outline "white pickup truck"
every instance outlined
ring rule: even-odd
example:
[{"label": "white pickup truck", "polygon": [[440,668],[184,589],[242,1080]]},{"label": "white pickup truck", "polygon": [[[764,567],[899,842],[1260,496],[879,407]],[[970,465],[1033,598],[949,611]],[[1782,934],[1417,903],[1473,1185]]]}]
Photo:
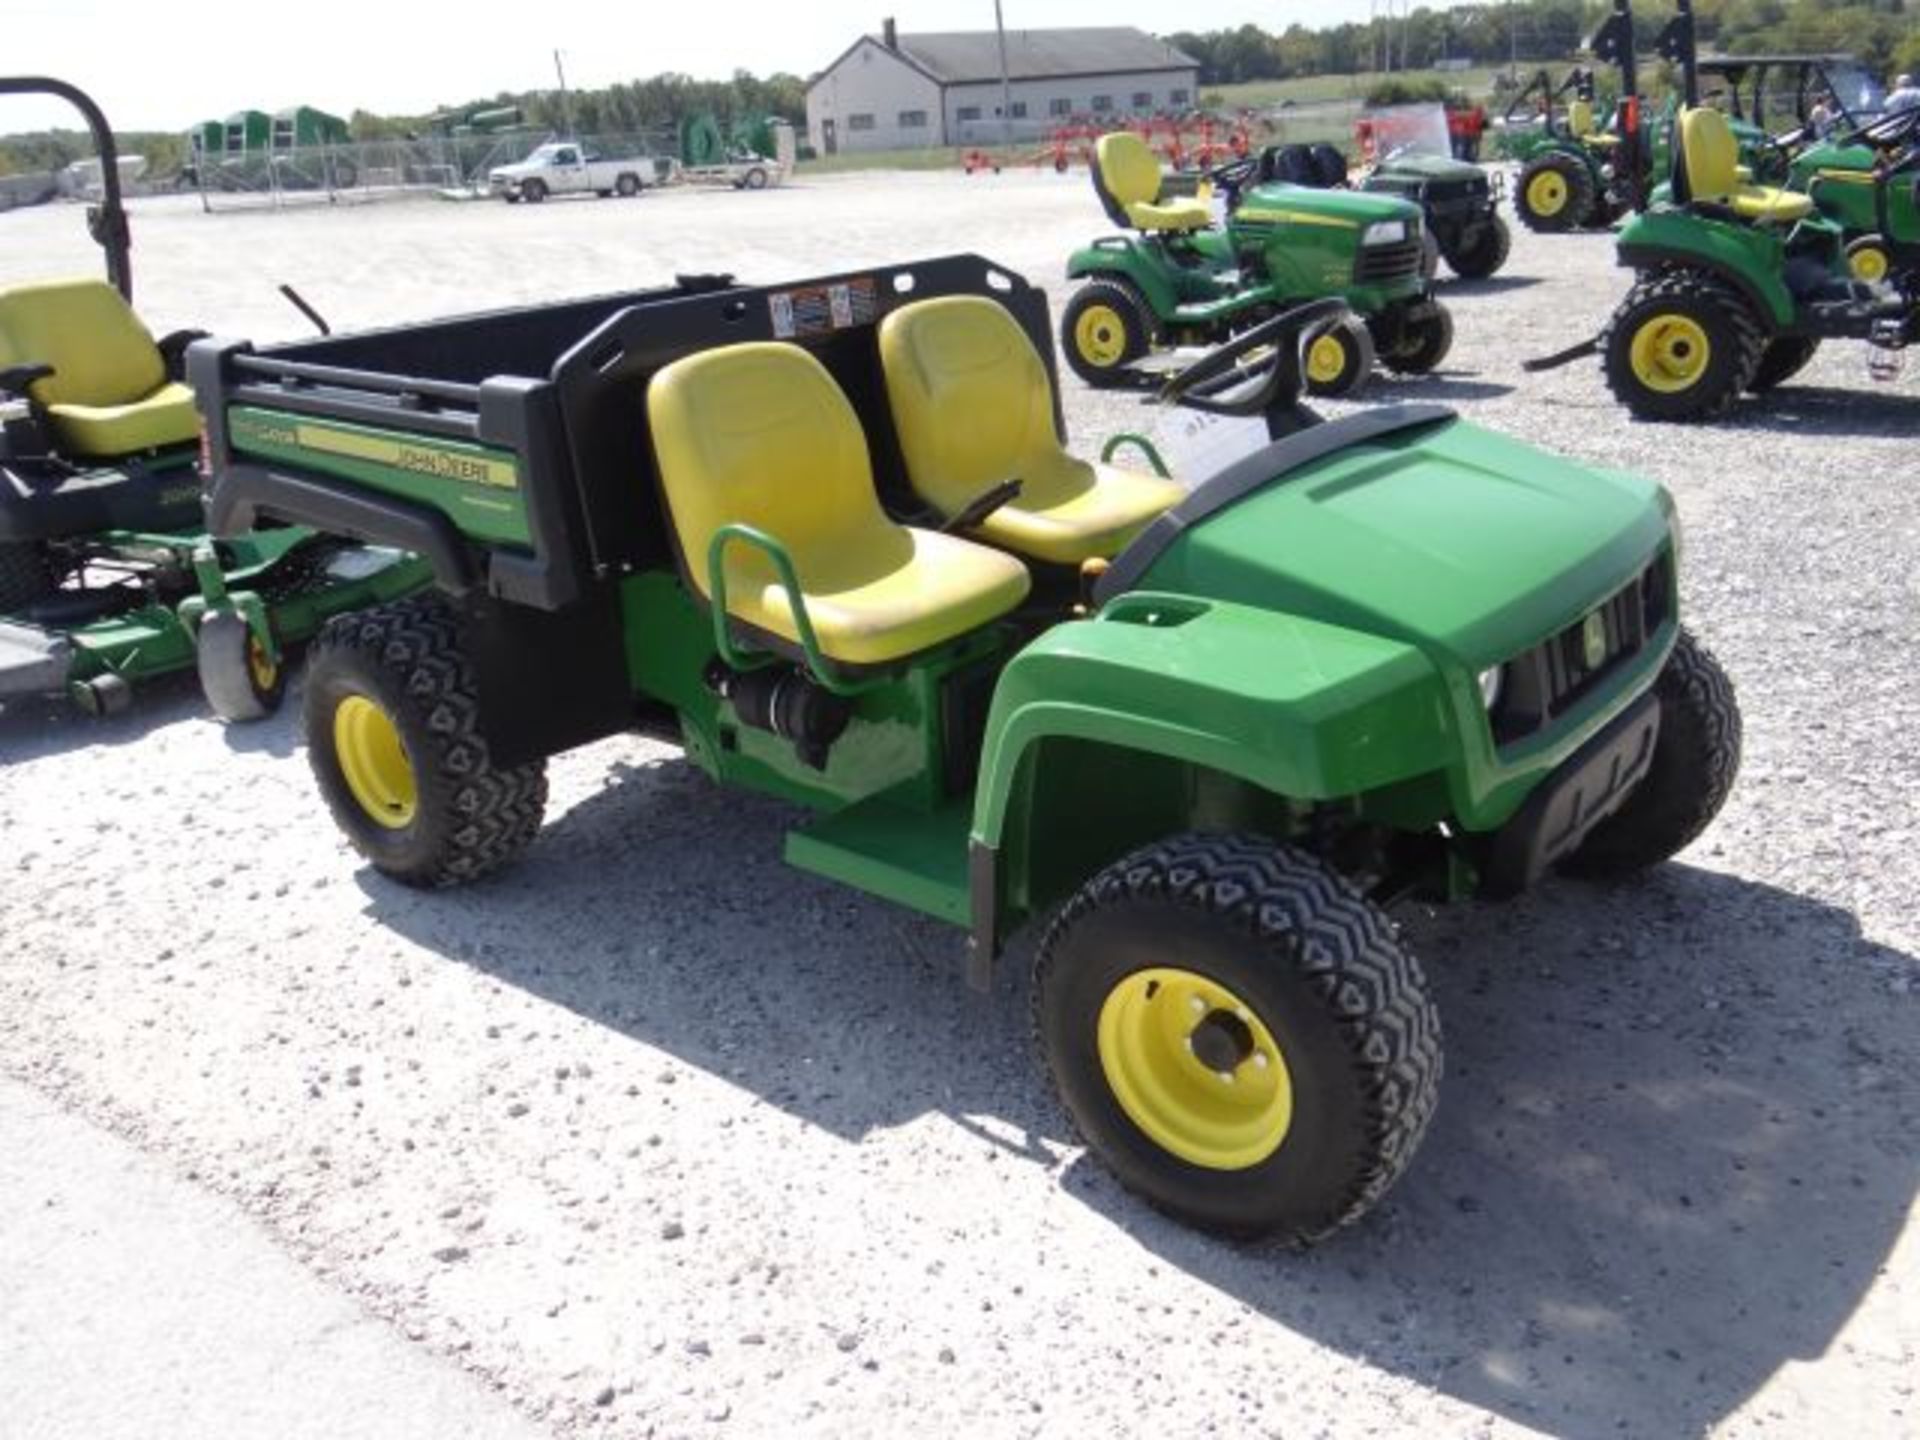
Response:
[{"label": "white pickup truck", "polygon": [[602,196],[632,197],[655,180],[657,169],[654,159],[644,156],[606,160],[577,142],[560,141],[542,145],[521,161],[489,170],[489,190],[510,203],[538,203],[553,195],[593,193]]}]

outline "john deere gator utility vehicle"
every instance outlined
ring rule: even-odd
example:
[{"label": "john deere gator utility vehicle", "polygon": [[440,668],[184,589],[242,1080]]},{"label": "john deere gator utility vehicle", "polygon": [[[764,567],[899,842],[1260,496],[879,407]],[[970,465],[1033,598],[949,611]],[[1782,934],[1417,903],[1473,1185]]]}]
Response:
[{"label": "john deere gator utility vehicle", "polygon": [[130,241],[113,136],[97,104],[69,84],[44,78],[0,78],[0,95],[47,93],[73,102],[90,125],[102,164],[103,201],[87,216],[92,234],[105,251],[108,280],[75,279],[0,288],[0,700],[62,694],[94,712],[121,709],[141,678],[197,667],[210,703],[228,720],[256,719],[277,705],[283,688],[283,647],[312,635],[324,619],[346,607],[399,595],[424,583],[427,571],[409,557],[291,528],[212,541],[204,532],[197,458],[198,429],[191,393],[178,379],[185,345],[199,332],[181,332],[156,342],[131,309]]},{"label": "john deere gator utility vehicle", "polygon": [[1393,371],[1422,374],[1439,366],[1452,344],[1452,318],[1431,293],[1419,208],[1392,196],[1320,190],[1261,178],[1259,155],[1238,159],[1211,172],[1212,182],[1226,193],[1228,215],[1223,229],[1212,226],[1208,203],[1196,197],[1165,198],[1160,164],[1144,141],[1127,131],[1101,137],[1092,169],[1094,188],[1110,218],[1129,233],[1101,238],[1069,257],[1067,278],[1082,281],[1061,313],[1060,345],[1075,373],[1096,387],[1136,381],[1135,365],[1157,346],[1214,343],[1292,306],[1327,297],[1342,299],[1353,313],[1327,321],[1304,339],[1306,384],[1315,394],[1348,395],[1363,385],[1378,361]]},{"label": "john deere gator utility vehicle", "polygon": [[541,827],[547,756],[625,730],[670,738],[714,781],[780,797],[808,812],[784,838],[790,862],[965,929],[976,986],[1018,928],[1042,923],[1033,991],[1038,1042],[1078,1130],[1128,1185],[1178,1216],[1221,1231],[1314,1239],[1362,1214],[1406,1166],[1433,1112],[1441,1071],[1441,1031],[1423,970],[1385,918],[1395,898],[1510,894],[1557,870],[1620,877],[1662,862],[1707,827],[1733,782],[1741,727],[1727,679],[1679,622],[1672,502],[1656,484],[1573,465],[1424,405],[1383,406],[1324,423],[1300,405],[1299,341],[1338,307],[1325,300],[1262,322],[1166,382],[1163,399],[1256,420],[1252,446],[1215,472],[1171,478],[1074,458],[1065,447],[1043,293],[979,257],[960,256],[764,288],[693,276],[670,288],[276,347],[202,340],[188,364],[207,422],[214,526],[237,532],[268,516],[380,538],[428,557],[438,591],[331,622],[309,653],[304,712],[313,774],[344,834],[379,871],[416,887],[470,882],[514,859]]}]

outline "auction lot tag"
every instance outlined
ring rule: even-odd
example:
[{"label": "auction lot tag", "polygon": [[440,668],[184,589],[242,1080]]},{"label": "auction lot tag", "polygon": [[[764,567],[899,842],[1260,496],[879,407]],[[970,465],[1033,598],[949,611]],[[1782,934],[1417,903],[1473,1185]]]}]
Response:
[{"label": "auction lot tag", "polygon": [[1265,418],[1225,416],[1174,406],[1156,427],[1156,443],[1173,474],[1190,488],[1238,460],[1271,443]]}]

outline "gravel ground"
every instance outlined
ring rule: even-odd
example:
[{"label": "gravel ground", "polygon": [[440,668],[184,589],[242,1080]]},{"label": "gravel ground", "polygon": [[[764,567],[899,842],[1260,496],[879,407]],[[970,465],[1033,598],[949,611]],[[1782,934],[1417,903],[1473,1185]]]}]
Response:
[{"label": "gravel ground", "polygon": [[[104,724],[34,707],[0,717],[0,819],[11,863],[0,906],[0,1068],[247,1206],[316,1274],[487,1380],[559,1435],[1226,1434],[1920,1435],[1920,1245],[1911,1222],[1920,1173],[1913,845],[1920,837],[1920,699],[1913,684],[1920,520],[1911,438],[1920,410],[1911,382],[1867,391],[1858,348],[1830,346],[1795,386],[1707,431],[1629,424],[1589,363],[1526,379],[1518,362],[1592,333],[1624,286],[1605,238],[1521,235],[1503,276],[1447,289],[1460,340],[1443,375],[1375,392],[1449,400],[1478,421],[1672,486],[1686,521],[1685,603],[1742,690],[1746,768],[1722,820],[1679,864],[1615,892],[1561,883],[1509,905],[1404,916],[1445,1012],[1450,1057],[1443,1109],[1410,1173],[1364,1225],[1307,1256],[1216,1244],[1147,1212],[1074,1148],[1026,1038],[1023,950],[985,1001],[962,985],[958,933],[781,866],[782,806],[714,789],[670,748],[623,737],[558,759],[548,831],[516,870],[472,892],[418,896],[375,877],[338,840],[310,786],[294,718],[228,731],[204,718],[190,684],[155,686],[129,714]],[[1068,247],[1103,227],[1083,177],[846,177],[753,196],[717,192],[515,208],[432,204],[208,217],[169,201],[136,215],[141,303],[156,330],[189,324],[268,340],[301,328],[271,284],[291,279],[341,328],[660,281],[676,270],[723,268],[767,280],[972,247],[1051,288]],[[73,209],[0,215],[0,280],[88,265]],[[1082,444],[1137,418],[1132,403],[1067,386],[1067,413]]]}]

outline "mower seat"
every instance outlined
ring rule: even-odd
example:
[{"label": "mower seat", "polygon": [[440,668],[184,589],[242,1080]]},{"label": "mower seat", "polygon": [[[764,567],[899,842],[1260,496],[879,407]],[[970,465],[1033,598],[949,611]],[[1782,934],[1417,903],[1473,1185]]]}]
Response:
[{"label": "mower seat", "polygon": [[1788,223],[1805,218],[1815,209],[1811,197],[1773,187],[1753,184],[1741,180],[1737,142],[1724,115],[1709,107],[1682,108],[1675,134],[1674,161],[1675,199],[1726,206],[1739,217],[1762,223]]},{"label": "mower seat", "polygon": [[47,364],[54,373],[27,386],[28,397],[46,412],[58,450],[69,458],[98,459],[125,456],[195,441],[198,428],[192,393],[186,386],[168,381],[166,364],[154,340],[117,290],[101,280],[84,279],[23,285],[0,291],[0,368]]},{"label": "mower seat", "polygon": [[1093,178],[1104,205],[1116,221],[1143,231],[1182,232],[1208,228],[1212,220],[1207,203],[1191,196],[1161,201],[1162,178],[1159,162],[1146,142],[1129,130],[1105,134],[1097,142]]},{"label": "mower seat", "polygon": [[992,543],[1044,562],[1073,566],[1094,557],[1110,558],[1186,492],[1170,480],[1076,459],[1063,449],[1054,426],[1054,393],[1043,361],[1031,340],[1005,307],[982,296],[953,296],[910,303],[885,316],[878,337],[887,391],[912,489],[943,518],[951,519],[996,486],[1018,479],[1021,492],[982,520],[973,533]]},{"label": "mower seat", "polygon": [[[957,537],[895,524],[878,504],[864,431],[846,397],[817,358],[796,346],[777,342],[749,342],[704,351],[676,360],[653,376],[646,408],[660,479],[681,556],[695,589],[710,601],[709,546],[721,526],[743,523],[774,539],[790,556],[822,655],[842,665],[864,666],[891,663],[973,630],[1014,608],[1031,588],[1027,568],[1013,557]],[[793,647],[801,641],[793,604],[766,552],[738,540],[727,547],[722,562],[729,615],[757,634]]]}]

